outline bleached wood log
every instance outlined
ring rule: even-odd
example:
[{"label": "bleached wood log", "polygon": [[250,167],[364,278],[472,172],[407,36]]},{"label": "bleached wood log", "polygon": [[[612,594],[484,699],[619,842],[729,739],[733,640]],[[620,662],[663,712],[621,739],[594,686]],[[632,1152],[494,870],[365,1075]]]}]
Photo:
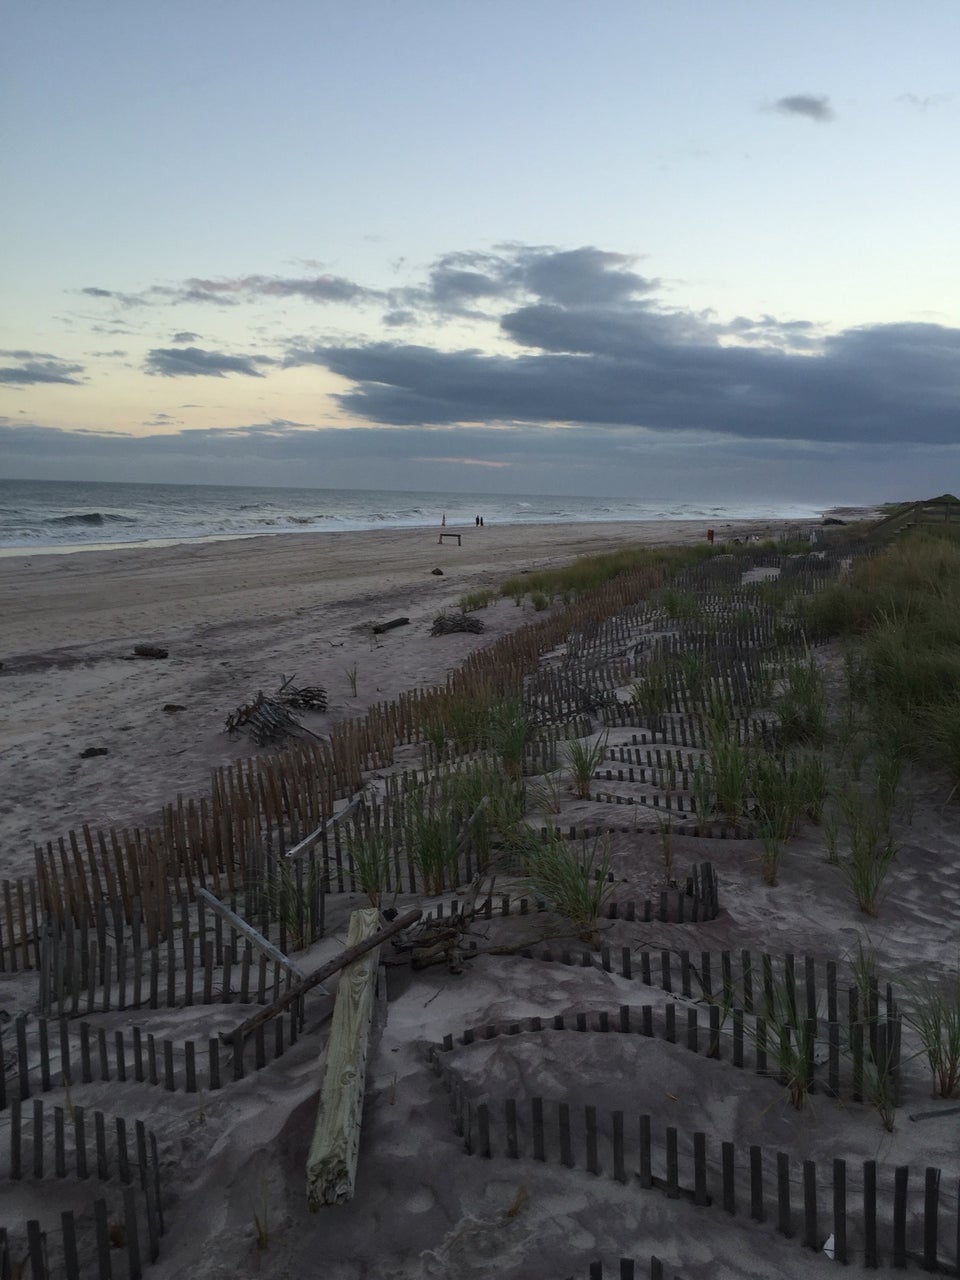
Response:
[{"label": "bleached wood log", "polygon": [[[307,1205],[314,1211],[327,1204],[343,1203],[353,1198],[360,1137],[370,1030],[374,1007],[379,948],[375,948],[350,964],[342,973],[338,986],[314,1131],[306,1166]],[[366,907],[351,914],[347,946],[354,946],[376,933],[380,922],[379,909]]]},{"label": "bleached wood log", "polygon": [[270,959],[278,963],[301,982],[306,976],[302,969],[291,960],[244,919],[224,904],[205,888],[197,887],[196,896],[202,899],[215,913],[220,915],[229,925],[249,941],[260,951]]}]

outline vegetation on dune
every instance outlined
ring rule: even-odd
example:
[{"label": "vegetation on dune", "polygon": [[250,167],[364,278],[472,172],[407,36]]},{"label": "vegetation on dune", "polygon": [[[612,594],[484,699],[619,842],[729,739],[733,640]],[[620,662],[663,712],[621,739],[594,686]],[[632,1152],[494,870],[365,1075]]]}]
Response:
[{"label": "vegetation on dune", "polygon": [[721,553],[720,548],[704,546],[661,548],[635,546],[600,555],[581,557],[564,566],[513,576],[502,583],[500,589],[501,596],[515,599],[518,603],[528,596],[546,606],[546,602],[559,599],[568,602],[580,599],[618,578],[639,570],[654,571],[658,576],[665,572],[691,567]]},{"label": "vegetation on dune", "polygon": [[960,537],[954,529],[911,531],[880,553],[857,560],[845,577],[803,603],[803,616],[812,633],[820,638],[840,637],[853,647],[847,669],[875,738],[891,742],[921,762],[946,765],[955,783],[960,783]]}]

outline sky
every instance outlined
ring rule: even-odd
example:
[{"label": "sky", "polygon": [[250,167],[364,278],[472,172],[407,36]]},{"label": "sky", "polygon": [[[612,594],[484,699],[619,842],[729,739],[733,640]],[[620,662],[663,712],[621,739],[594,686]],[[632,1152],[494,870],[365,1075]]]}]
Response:
[{"label": "sky", "polygon": [[583,0],[254,0],[6,0],[0,54],[0,235],[0,476],[623,496],[644,501],[778,499],[839,504],[904,499],[960,490],[960,83],[960,7],[955,0],[807,0]]}]

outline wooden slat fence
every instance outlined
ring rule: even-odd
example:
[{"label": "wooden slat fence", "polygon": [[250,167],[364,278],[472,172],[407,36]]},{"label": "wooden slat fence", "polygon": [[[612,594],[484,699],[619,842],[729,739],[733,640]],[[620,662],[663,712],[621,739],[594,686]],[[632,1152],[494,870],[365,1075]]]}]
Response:
[{"label": "wooden slat fence", "polygon": [[18,1107],[32,1097],[73,1085],[104,1081],[147,1083],[169,1092],[212,1093],[279,1058],[297,1043],[303,1019],[302,1000],[292,1005],[287,1016],[278,1015],[268,1024],[262,1024],[249,1040],[238,1039],[226,1048],[219,1037],[176,1041],[157,1036],[138,1026],[109,1030],[85,1021],[20,1016],[0,1033],[0,1051],[9,1052],[11,1075],[0,1078],[0,1112]]},{"label": "wooden slat fence", "polygon": [[[0,1227],[0,1275],[7,1278],[27,1273],[39,1280],[77,1280],[95,1275],[99,1280],[122,1280],[141,1276],[145,1267],[158,1258],[164,1227],[163,1202],[156,1137],[140,1119],[132,1123],[73,1105],[49,1107],[36,1097],[28,1105],[19,1098],[13,1098],[0,1141],[0,1175],[15,1183],[30,1180],[36,1199],[51,1202],[43,1215],[18,1227]],[[95,1177],[100,1190],[86,1211],[59,1210],[57,1185],[66,1179],[82,1182]]]},{"label": "wooden slat fence", "polygon": [[[871,1101],[866,1071],[881,1066],[889,1088],[891,1106],[898,1104],[900,1085],[900,1021],[896,1016],[871,1024],[864,1021],[848,1024],[812,1018],[786,1024],[779,1013],[770,1023],[762,1014],[746,1015],[742,1009],[733,1009],[727,1018],[718,1006],[683,1008],[672,1002],[662,1007],[621,1005],[617,1010],[587,1009],[543,1018],[537,1017],[467,1028],[456,1038],[448,1034],[434,1053],[451,1054],[457,1044],[466,1045],[498,1038],[555,1031],[615,1033],[660,1039],[733,1066],[782,1081],[780,1057],[785,1048],[804,1059],[804,1090],[859,1102]],[[827,1073],[816,1074],[814,1054],[817,1044],[829,1046]]]},{"label": "wooden slat fence", "polygon": [[960,1197],[953,1181],[948,1186],[939,1168],[888,1167],[877,1162],[797,1160],[787,1153],[754,1145],[744,1148],[702,1132],[688,1133],[676,1126],[661,1127],[658,1117],[611,1112],[541,1098],[471,1099],[455,1076],[440,1068],[449,1093],[454,1128],[468,1153],[485,1158],[532,1159],[611,1178],[640,1190],[656,1190],[669,1199],[680,1199],[733,1216],[744,1215],[802,1247],[820,1251],[831,1237],[832,1258],[841,1263],[860,1261],[864,1267],[920,1265],[929,1272],[957,1273],[956,1243],[960,1235]]}]

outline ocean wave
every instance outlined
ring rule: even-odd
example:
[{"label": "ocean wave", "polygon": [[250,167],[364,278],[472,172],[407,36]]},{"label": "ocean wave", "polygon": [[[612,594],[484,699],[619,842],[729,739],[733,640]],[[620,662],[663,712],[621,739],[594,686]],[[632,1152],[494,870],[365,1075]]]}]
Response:
[{"label": "ocean wave", "polygon": [[135,524],[139,522],[134,518],[112,513],[86,512],[84,513],[74,514],[49,518],[47,523],[55,525],[78,525],[90,527],[97,527],[112,523]]}]

